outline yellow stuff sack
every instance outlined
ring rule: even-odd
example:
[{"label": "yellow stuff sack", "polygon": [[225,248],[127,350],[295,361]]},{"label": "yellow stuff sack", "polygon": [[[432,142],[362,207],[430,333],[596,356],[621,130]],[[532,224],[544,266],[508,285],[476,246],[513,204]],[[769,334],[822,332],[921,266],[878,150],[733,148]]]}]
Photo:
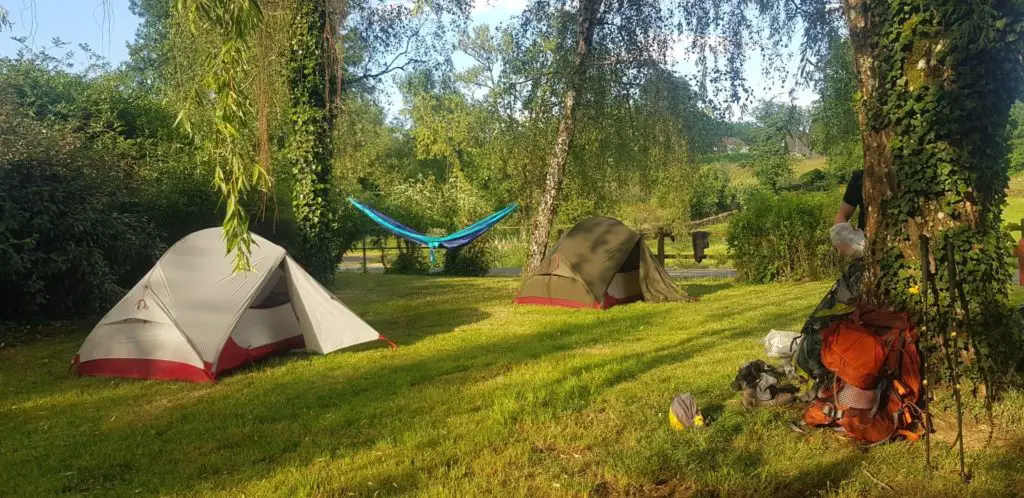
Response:
[{"label": "yellow stuff sack", "polygon": [[683,393],[674,397],[668,413],[669,422],[671,427],[676,430],[683,430],[689,427],[694,426],[699,427],[704,425],[704,421],[703,416],[694,399],[690,393]]}]

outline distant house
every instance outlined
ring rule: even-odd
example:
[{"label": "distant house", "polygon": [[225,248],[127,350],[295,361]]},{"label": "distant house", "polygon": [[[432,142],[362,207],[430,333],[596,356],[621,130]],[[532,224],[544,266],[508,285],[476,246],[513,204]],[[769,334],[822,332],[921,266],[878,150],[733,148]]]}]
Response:
[{"label": "distant house", "polygon": [[812,150],[808,142],[809,136],[801,133],[795,136],[791,134],[787,136],[785,140],[786,144],[787,150],[791,155],[807,158],[819,157],[821,155]]},{"label": "distant house", "polygon": [[719,147],[719,152],[730,153],[748,153],[750,150],[749,145],[740,139],[733,137],[724,137]]}]

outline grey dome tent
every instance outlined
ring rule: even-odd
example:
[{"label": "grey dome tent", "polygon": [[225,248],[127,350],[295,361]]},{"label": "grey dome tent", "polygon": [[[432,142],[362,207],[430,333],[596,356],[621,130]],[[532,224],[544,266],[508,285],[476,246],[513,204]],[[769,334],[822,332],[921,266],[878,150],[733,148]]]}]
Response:
[{"label": "grey dome tent", "polygon": [[251,251],[252,271],[234,273],[232,256],[225,252],[220,228],[209,228],[186,236],[166,251],[151,270],[102,318],[85,340],[73,362],[77,374],[202,382],[212,382],[223,372],[260,359],[276,352],[298,349],[324,354],[353,345],[384,338],[314,279],[279,246],[254,233]]}]

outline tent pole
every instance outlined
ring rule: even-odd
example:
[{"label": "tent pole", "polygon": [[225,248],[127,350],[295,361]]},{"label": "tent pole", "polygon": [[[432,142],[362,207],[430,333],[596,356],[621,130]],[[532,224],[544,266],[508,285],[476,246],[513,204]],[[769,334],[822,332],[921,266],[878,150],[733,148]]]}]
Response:
[{"label": "tent pole", "polygon": [[[924,429],[924,438],[926,471],[930,474],[932,469],[930,461],[931,457],[930,436],[932,424],[929,404],[930,390],[928,375],[929,368],[927,351],[928,343],[926,325],[922,324],[922,332],[925,340],[921,348],[923,387]],[[922,322],[924,322],[928,305],[928,291],[930,267],[929,248],[927,236],[920,236],[921,253],[922,279],[920,289],[922,300]]]}]

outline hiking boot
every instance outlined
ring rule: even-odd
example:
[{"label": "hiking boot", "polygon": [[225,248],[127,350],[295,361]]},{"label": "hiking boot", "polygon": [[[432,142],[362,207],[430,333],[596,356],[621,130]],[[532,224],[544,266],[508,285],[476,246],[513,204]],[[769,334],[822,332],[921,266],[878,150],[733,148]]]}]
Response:
[{"label": "hiking boot", "polygon": [[754,388],[744,388],[741,393],[742,405],[746,408],[773,406],[786,406],[794,401],[794,394],[789,392],[778,392],[773,398],[765,400],[761,399],[757,396],[757,390]]}]

